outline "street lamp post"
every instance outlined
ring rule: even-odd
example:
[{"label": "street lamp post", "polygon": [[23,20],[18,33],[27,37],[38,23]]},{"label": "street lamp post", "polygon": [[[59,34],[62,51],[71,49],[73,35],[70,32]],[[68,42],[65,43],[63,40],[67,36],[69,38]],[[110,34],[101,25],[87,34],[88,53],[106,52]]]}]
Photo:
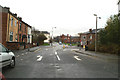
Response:
[{"label": "street lamp post", "polygon": [[51,46],[53,43],[53,29],[57,27],[52,27],[52,41]]},{"label": "street lamp post", "polygon": [[97,23],[98,19],[97,21],[98,18],[101,19],[101,17],[97,17],[97,14],[94,14],[95,17],[96,15],[96,24],[95,37],[95,52],[97,52]]}]

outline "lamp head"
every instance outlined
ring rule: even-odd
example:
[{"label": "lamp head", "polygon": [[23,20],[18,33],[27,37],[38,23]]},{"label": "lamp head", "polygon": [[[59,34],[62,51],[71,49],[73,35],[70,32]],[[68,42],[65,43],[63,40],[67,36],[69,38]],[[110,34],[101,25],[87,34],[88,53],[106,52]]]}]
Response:
[{"label": "lamp head", "polygon": [[97,14],[94,14],[94,16],[97,16]]},{"label": "lamp head", "polygon": [[101,17],[98,18],[101,19]]}]

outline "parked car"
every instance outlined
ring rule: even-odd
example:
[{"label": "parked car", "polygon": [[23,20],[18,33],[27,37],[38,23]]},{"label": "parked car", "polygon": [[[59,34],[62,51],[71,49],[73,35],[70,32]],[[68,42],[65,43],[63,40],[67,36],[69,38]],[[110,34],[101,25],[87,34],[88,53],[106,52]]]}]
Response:
[{"label": "parked car", "polygon": [[0,68],[7,66],[11,66],[9,67],[14,68],[15,66],[15,56],[13,52],[8,49],[0,43]]}]

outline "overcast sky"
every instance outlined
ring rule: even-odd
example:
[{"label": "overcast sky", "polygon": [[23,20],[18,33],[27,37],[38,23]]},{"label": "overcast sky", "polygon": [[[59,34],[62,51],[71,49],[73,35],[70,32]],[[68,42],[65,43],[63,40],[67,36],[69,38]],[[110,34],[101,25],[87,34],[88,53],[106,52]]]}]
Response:
[{"label": "overcast sky", "polygon": [[117,4],[118,0],[0,0],[0,5],[4,7],[10,7],[10,11],[13,13],[17,13],[18,16],[22,17],[23,21],[27,23],[32,26],[33,26],[41,31],[49,31],[51,34],[52,27],[56,27],[58,28],[54,29],[54,33],[55,37],[57,35],[64,34],[77,35],[77,33],[88,31],[90,28],[94,29],[95,27],[95,16],[92,15],[95,14],[96,14],[102,18],[103,19],[98,20],[98,28],[104,28],[106,23],[106,21],[110,16],[118,13],[118,6]]}]

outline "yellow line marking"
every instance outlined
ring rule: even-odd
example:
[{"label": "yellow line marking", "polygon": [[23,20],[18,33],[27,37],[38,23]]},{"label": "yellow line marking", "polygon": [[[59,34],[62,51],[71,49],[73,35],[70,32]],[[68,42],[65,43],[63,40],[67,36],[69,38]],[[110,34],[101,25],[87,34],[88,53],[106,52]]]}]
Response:
[{"label": "yellow line marking", "polygon": [[40,50],[41,48],[38,49],[33,52],[36,52]]}]

